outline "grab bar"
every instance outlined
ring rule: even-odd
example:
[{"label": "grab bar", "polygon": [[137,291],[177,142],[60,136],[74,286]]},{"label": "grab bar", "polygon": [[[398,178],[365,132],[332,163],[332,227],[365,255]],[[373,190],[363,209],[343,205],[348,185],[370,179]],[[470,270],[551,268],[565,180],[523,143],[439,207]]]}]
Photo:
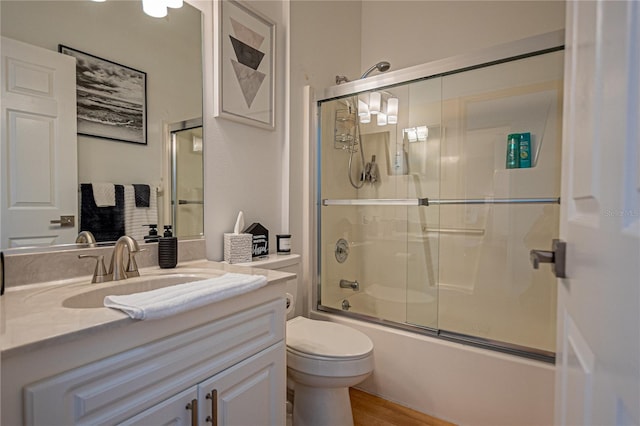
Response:
[{"label": "grab bar", "polygon": [[463,228],[430,228],[426,226],[423,226],[422,229],[423,232],[432,232],[444,234],[458,234],[473,235],[477,235],[481,236],[485,235],[485,229]]},{"label": "grab bar", "polygon": [[425,198],[403,199],[322,199],[322,206],[343,206],[347,205],[351,206],[355,205],[368,206],[419,206],[442,205],[456,205],[479,204],[560,204],[560,198],[503,198],[469,199],[433,199]]}]

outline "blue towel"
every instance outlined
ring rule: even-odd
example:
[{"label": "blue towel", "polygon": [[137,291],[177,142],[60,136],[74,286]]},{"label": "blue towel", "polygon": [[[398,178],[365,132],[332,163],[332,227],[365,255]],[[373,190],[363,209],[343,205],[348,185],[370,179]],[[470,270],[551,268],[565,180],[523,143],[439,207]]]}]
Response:
[{"label": "blue towel", "polygon": [[135,195],[135,203],[136,207],[150,207],[150,186],[145,184],[133,184]]},{"label": "blue towel", "polygon": [[80,224],[80,231],[88,231],[92,232],[97,242],[111,241],[115,241],[121,236],[125,235],[124,194],[124,189],[123,185],[115,185],[115,191],[116,205],[111,207],[98,207],[95,202],[93,195],[92,184],[81,184],[81,201]]}]

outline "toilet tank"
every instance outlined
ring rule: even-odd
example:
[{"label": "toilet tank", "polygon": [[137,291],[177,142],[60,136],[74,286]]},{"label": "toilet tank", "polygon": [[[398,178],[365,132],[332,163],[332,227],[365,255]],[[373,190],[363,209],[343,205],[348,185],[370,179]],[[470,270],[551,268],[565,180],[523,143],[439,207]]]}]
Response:
[{"label": "toilet tank", "polygon": [[[271,253],[268,257],[257,259],[251,262],[241,263],[236,263],[236,265],[248,266],[252,267],[285,272],[294,273],[299,277],[301,273],[300,266],[301,256],[297,254],[279,255]],[[302,315],[304,302],[298,296],[304,294],[299,288],[299,281],[298,277],[287,282],[285,291],[293,296],[294,309],[287,314],[287,319]]]}]

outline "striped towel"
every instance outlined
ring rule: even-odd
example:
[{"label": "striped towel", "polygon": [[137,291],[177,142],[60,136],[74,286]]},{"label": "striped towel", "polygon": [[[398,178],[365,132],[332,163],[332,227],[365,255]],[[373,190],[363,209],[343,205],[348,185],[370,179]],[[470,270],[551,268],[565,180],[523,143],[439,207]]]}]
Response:
[{"label": "striped towel", "polygon": [[134,319],[160,319],[212,303],[221,301],[259,288],[267,284],[267,277],[260,275],[253,275],[233,273],[227,273],[219,277],[181,284],[144,292],[127,295],[110,295],[105,297],[103,306],[121,310]]},{"label": "striped towel", "polygon": [[124,185],[124,198],[125,234],[132,237],[138,242],[142,242],[149,229],[142,225],[153,224],[158,224],[158,218],[157,195],[156,191],[152,188],[150,192],[149,201],[149,207],[136,207],[135,194],[135,190],[133,185]]}]

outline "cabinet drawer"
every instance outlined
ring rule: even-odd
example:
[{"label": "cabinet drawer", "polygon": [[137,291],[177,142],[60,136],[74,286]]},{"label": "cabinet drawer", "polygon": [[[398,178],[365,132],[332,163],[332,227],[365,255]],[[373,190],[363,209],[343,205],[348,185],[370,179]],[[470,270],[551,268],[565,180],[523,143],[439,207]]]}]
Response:
[{"label": "cabinet drawer", "polygon": [[217,373],[284,339],[285,313],[283,299],[277,299],[216,321],[149,344],[144,345],[64,373],[25,387],[26,425],[57,424],[113,424],[128,418]]}]

